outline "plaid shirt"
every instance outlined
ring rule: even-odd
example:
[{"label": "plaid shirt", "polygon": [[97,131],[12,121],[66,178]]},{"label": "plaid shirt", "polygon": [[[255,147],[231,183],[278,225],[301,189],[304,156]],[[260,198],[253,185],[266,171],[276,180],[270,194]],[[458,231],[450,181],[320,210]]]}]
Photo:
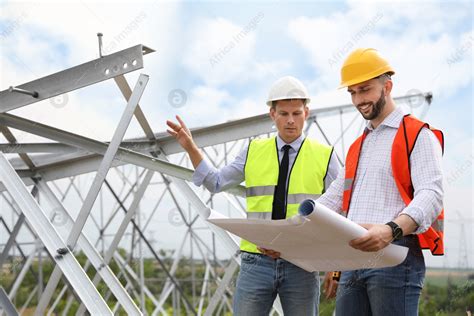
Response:
[{"label": "plaid shirt", "polygon": [[[428,229],[435,220],[443,207],[442,166],[441,168],[442,149],[435,135],[428,128],[423,128],[419,135],[414,148],[410,157],[411,177],[414,189],[414,198],[410,204],[406,206],[400,195],[393,177],[391,161],[392,144],[403,117],[402,111],[397,108],[385,118],[383,122],[374,130],[369,121],[367,125],[368,134],[364,140],[359,159],[356,178],[354,184],[351,202],[348,214],[348,218],[357,223],[363,223],[382,224],[393,220],[401,214],[408,214],[419,226],[415,233],[422,233]],[[318,199],[318,202],[342,214],[342,205],[344,185],[345,169],[341,169],[337,178],[328,189],[324,195]]]}]

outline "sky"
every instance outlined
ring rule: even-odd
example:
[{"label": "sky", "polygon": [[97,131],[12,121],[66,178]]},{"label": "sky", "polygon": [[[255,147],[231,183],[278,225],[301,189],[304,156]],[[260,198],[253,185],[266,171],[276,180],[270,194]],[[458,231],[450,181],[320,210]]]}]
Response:
[{"label": "sky", "polygon": [[[473,6],[471,1],[276,1],[185,1],[181,2],[157,1],[0,1],[0,91],[94,59],[99,57],[96,32],[103,32],[103,50],[104,56],[140,43],[154,49],[155,53],[144,56],[144,69],[125,75],[132,86],[141,72],[150,75],[150,80],[140,103],[155,132],[165,131],[165,120],[180,114],[190,127],[207,126],[268,112],[264,102],[269,88],[278,77],[289,75],[299,78],[307,87],[312,97],[310,108],[350,104],[348,92],[338,89],[340,68],[346,56],[356,47],[374,47],[389,60],[395,71],[393,96],[403,96],[419,91],[433,93],[433,101],[423,119],[444,132],[446,141],[444,158],[447,255],[443,258],[428,258],[428,264],[434,266],[457,266],[464,261],[474,268],[473,179],[473,39]],[[126,104],[112,80],[92,86],[15,110],[10,113],[100,140],[110,140]],[[125,137],[134,137],[143,135],[133,120]],[[15,130],[15,136],[21,141],[39,141],[36,137]],[[328,128],[330,135],[338,132],[329,121]],[[348,143],[358,135],[354,134],[344,140]],[[462,254],[468,252],[467,260]]]}]

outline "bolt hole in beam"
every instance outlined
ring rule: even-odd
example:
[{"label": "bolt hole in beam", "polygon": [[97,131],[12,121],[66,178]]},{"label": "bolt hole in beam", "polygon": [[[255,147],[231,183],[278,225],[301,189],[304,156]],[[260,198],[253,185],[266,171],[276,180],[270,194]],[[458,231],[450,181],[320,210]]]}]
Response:
[{"label": "bolt hole in beam", "polygon": [[[129,68],[129,64],[128,62],[124,62],[122,66],[122,69],[125,70]],[[111,73],[110,69],[108,68],[107,67],[104,71],[104,74],[107,76],[109,76]],[[113,72],[116,73],[118,72],[120,68],[118,65],[114,65],[113,68]],[[131,62],[132,66],[136,67],[138,63],[139,62],[135,59]]]},{"label": "bolt hole in beam", "polygon": [[[7,89],[0,92],[0,113],[7,112],[20,107],[53,97],[109,79],[139,69],[143,68],[143,55],[155,51],[143,45],[136,45],[136,46],[114,53],[44,77],[13,87],[14,92],[25,91],[33,93],[37,92],[34,97],[23,93],[13,93]],[[129,65],[127,68],[122,67],[125,62]],[[113,72],[115,64],[117,68],[116,72]]]}]

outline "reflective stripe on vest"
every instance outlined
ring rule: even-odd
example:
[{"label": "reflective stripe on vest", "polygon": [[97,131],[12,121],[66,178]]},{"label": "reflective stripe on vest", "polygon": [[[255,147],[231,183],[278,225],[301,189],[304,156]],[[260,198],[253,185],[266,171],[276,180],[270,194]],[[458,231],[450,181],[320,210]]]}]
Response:
[{"label": "reflective stripe on vest", "polygon": [[[392,147],[391,160],[393,176],[400,194],[406,206],[413,200],[414,190],[411,179],[410,168],[410,155],[413,149],[419,134],[424,127],[430,128],[439,141],[444,152],[444,140],[442,132],[432,128],[427,124],[407,114],[403,118],[394,140]],[[354,180],[356,176],[358,163],[362,145],[367,133],[365,132],[350,147],[346,158],[343,203],[342,210],[348,213],[353,190]],[[426,232],[418,235],[420,246],[424,249],[429,249],[433,255],[444,255],[444,210],[442,210],[436,220]]]},{"label": "reflective stripe on vest", "polygon": [[[276,137],[273,138],[252,140],[249,146],[245,168],[245,177],[247,208],[247,218],[271,220],[274,192],[278,181],[279,163],[276,141]],[[327,146],[310,139],[305,139],[302,144],[293,164],[290,171],[287,197],[286,218],[297,215],[299,204],[306,199],[317,199],[322,193],[324,189],[324,182],[330,157],[332,152],[332,147]],[[241,240],[241,250],[249,252],[258,252],[255,245],[245,240]]]},{"label": "reflective stripe on vest", "polygon": [[[273,186],[263,186],[247,188],[246,191],[246,197],[263,196],[272,196],[274,195],[274,191],[276,187],[276,186],[271,185]],[[307,199],[313,199],[313,200],[317,199],[322,195],[320,194],[288,194],[287,197],[288,204],[294,204],[298,203],[299,204],[303,201]]]}]

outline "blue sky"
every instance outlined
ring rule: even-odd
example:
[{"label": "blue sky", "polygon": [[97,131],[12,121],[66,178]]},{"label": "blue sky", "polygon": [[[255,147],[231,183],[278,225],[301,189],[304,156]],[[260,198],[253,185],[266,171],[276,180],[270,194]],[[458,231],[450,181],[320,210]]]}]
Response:
[{"label": "blue sky", "polygon": [[[401,96],[413,89],[434,92],[434,101],[424,120],[444,131],[446,136],[445,173],[449,175],[470,162],[470,166],[446,187],[446,207],[460,209],[465,218],[473,218],[473,179],[472,172],[473,138],[472,79],[473,10],[471,1],[349,1],[345,2],[313,1],[178,2],[74,1],[68,2],[0,1],[0,40],[1,90],[97,58],[97,32],[104,32],[104,48],[115,48],[108,53],[141,43],[155,49],[156,53],[145,56],[145,68],[141,71],[150,75],[150,81],[141,104],[155,131],[165,131],[164,121],[176,114],[181,114],[191,127],[210,125],[267,112],[264,102],[269,87],[279,76],[294,75],[305,83],[313,97],[312,108],[350,103],[347,92],[338,89],[340,65],[351,49],[358,47],[375,47],[390,61],[396,70],[394,96]],[[119,119],[124,102],[113,83],[109,81],[82,90],[68,93],[68,104],[56,108],[48,100],[18,110],[13,113],[104,141],[110,138]],[[169,102],[169,96],[176,88],[185,92],[187,103],[178,108]],[[133,123],[127,133],[128,137],[142,135],[137,124]],[[229,45],[233,46],[213,65],[211,59]],[[126,75],[131,84],[138,78],[139,71]],[[452,230],[452,240],[457,240],[456,226],[447,227]],[[250,30],[236,42],[235,37],[244,30]],[[469,226],[470,240],[474,237],[472,221]],[[19,133],[23,141],[30,140],[30,136]],[[474,266],[474,257],[470,257],[470,264]],[[434,262],[439,266],[446,262]]]}]

